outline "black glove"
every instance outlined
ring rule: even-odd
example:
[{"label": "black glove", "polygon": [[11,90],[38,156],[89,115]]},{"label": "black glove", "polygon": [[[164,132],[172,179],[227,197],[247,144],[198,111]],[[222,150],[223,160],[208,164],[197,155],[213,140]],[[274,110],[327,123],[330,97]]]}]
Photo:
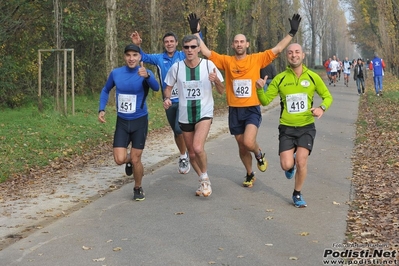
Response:
[{"label": "black glove", "polygon": [[301,19],[300,15],[298,14],[294,14],[291,20],[290,18],[289,20],[291,28],[290,32],[289,33],[290,36],[295,37],[293,36],[297,33]]},{"label": "black glove", "polygon": [[192,34],[199,33],[198,29],[196,28],[198,28],[198,24],[200,20],[200,18],[197,18],[196,14],[194,13],[190,13],[188,17],[187,18],[187,19],[189,23]]}]

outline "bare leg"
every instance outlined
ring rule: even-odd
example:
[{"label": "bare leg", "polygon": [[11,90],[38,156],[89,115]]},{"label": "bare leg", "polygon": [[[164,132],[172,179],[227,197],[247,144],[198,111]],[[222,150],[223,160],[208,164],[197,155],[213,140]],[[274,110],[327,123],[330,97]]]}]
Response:
[{"label": "bare leg", "polygon": [[244,134],[236,135],[235,137],[239,148],[239,152],[240,158],[241,159],[243,163],[248,175],[249,175],[253,172],[252,165],[252,156],[251,151],[255,156],[259,154],[260,149],[258,143],[256,142],[256,138],[258,130],[258,129],[255,125],[251,124],[250,124],[246,126],[246,128]]}]

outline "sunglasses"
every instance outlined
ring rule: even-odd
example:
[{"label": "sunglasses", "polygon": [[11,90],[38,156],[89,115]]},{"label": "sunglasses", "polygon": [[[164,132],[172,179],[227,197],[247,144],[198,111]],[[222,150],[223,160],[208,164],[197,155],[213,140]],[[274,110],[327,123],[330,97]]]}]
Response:
[{"label": "sunglasses", "polygon": [[198,47],[199,46],[193,45],[189,46],[183,46],[184,49],[188,50],[189,48],[194,49]]}]

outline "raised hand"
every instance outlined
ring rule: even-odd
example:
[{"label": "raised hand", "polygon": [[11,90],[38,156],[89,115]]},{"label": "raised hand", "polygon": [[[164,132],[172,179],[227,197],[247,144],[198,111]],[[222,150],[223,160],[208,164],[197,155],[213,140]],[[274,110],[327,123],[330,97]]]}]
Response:
[{"label": "raised hand", "polygon": [[268,76],[267,74],[263,79],[261,78],[260,78],[257,80],[255,86],[256,84],[256,89],[263,89],[264,85],[265,86]]},{"label": "raised hand", "polygon": [[218,81],[219,79],[217,75],[216,68],[215,69],[214,67],[213,72],[209,73],[209,80],[212,82]]},{"label": "raised hand", "polygon": [[196,14],[191,12],[187,18],[188,21],[190,26],[190,31],[191,29],[192,34],[198,33],[200,32],[199,28],[199,24],[200,18],[197,18]]},{"label": "raised hand", "polygon": [[142,42],[142,40],[138,32],[136,31],[135,31],[131,34],[130,38],[131,36],[132,43],[134,43],[136,45],[140,46]]},{"label": "raised hand", "polygon": [[296,34],[299,28],[299,23],[300,25],[301,18],[299,14],[294,14],[292,18],[290,19],[289,20],[291,28],[290,32],[289,33],[292,37]]},{"label": "raised hand", "polygon": [[149,75],[146,68],[145,69],[144,64],[142,60],[140,63],[140,68],[139,66],[138,72],[139,76],[146,78],[149,76]]}]

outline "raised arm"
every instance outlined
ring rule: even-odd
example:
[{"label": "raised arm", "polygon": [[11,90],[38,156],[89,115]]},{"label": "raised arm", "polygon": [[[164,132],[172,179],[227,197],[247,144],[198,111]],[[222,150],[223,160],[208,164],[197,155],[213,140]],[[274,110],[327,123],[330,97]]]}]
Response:
[{"label": "raised arm", "polygon": [[211,52],[202,40],[201,36],[200,35],[200,23],[199,25],[200,18],[197,17],[195,13],[190,13],[187,19],[189,23],[192,34],[196,35],[200,40],[200,47],[202,54],[208,58],[210,57],[211,53]]},{"label": "raised arm", "polygon": [[281,53],[289,44],[292,40],[296,33],[297,33],[301,19],[300,15],[298,14],[294,14],[292,18],[293,19],[289,19],[291,28],[290,32],[287,35],[287,36],[282,39],[276,46],[272,48],[272,52],[276,55]]}]

